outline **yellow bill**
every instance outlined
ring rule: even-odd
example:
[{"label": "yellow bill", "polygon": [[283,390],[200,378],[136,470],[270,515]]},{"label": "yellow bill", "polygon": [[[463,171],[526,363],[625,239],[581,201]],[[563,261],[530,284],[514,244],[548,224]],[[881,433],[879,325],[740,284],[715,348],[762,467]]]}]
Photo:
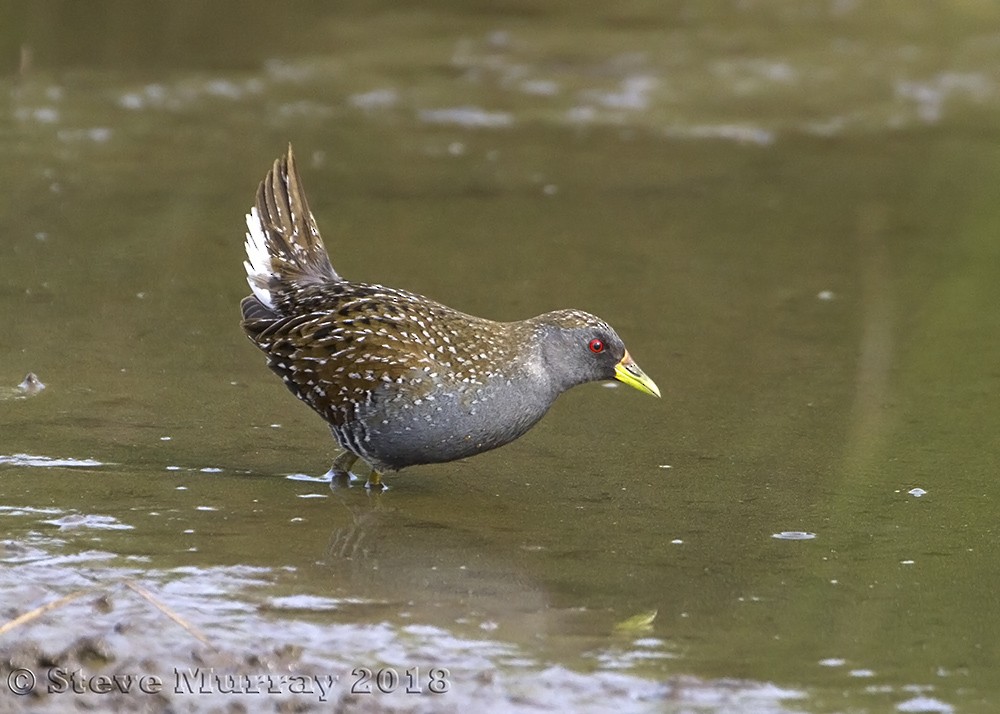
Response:
[{"label": "yellow bill", "polygon": [[626,351],[623,357],[615,366],[615,379],[640,391],[657,397],[661,396],[657,386],[652,379],[647,376]]}]

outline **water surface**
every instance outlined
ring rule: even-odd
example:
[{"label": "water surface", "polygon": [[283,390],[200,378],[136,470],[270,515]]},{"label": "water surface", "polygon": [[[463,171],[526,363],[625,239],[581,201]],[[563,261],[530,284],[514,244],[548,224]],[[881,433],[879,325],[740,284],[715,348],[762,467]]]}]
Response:
[{"label": "water surface", "polygon": [[[0,391],[0,620],[81,590],[88,593],[2,636],[3,663],[82,662],[95,671],[170,673],[202,662],[221,669],[339,675],[335,696],[349,704],[353,668],[447,668],[450,692],[378,695],[373,706],[438,712],[488,701],[492,711],[990,711],[998,692],[996,491],[999,180],[1000,14],[986,2],[917,10],[909,3],[557,3],[428,3],[401,8],[316,3],[132,6],[47,2],[3,9],[3,161]],[[539,427],[509,447],[462,462],[406,470],[379,496],[318,482],[336,451],[323,423],[286,393],[238,328],[243,218],[262,174],[292,140],[316,216],[341,275],[411,289],[470,312],[505,320],[572,305],[606,317],[665,394],[662,400],[592,384],[563,396]],[[140,583],[205,637],[209,648],[124,584]],[[47,386],[29,399],[16,388],[30,370]],[[173,695],[176,707],[216,707],[218,699]],[[292,702],[322,707],[317,696],[285,694]]]}]

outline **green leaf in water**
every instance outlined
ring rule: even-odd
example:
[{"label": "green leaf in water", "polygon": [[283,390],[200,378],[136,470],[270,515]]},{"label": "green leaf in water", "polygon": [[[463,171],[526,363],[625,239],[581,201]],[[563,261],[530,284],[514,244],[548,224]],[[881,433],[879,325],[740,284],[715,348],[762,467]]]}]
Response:
[{"label": "green leaf in water", "polygon": [[615,625],[615,631],[621,633],[629,633],[644,632],[652,629],[652,624],[657,615],[657,610],[646,611],[625,619]]}]

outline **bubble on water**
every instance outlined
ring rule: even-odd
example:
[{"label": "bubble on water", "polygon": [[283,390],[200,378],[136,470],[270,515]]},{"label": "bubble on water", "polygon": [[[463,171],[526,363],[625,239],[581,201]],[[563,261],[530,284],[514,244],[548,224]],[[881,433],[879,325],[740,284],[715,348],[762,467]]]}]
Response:
[{"label": "bubble on water", "polygon": [[846,664],[846,660],[842,658],[826,658],[818,661],[819,665],[827,667],[840,667]]},{"label": "bubble on water", "polygon": [[817,537],[815,533],[799,531],[782,531],[771,535],[773,536],[771,538],[783,540],[807,540],[814,539]]},{"label": "bubble on water", "polygon": [[927,493],[927,491],[919,487],[915,487],[906,492],[910,495],[918,498],[921,497]]}]

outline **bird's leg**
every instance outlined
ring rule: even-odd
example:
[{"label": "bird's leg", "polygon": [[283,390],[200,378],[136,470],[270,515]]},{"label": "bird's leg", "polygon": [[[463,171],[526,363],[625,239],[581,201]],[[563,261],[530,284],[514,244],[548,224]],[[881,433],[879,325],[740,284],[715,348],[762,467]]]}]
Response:
[{"label": "bird's leg", "polygon": [[358,459],[358,456],[349,451],[344,451],[336,457],[327,474],[331,477],[330,486],[333,488],[349,485],[351,477],[350,473],[350,469]]},{"label": "bird's leg", "polygon": [[330,471],[334,473],[339,473],[348,474],[352,466],[355,464],[359,457],[350,451],[344,451],[336,457],[331,467]]},{"label": "bird's leg", "polygon": [[376,470],[372,468],[365,487],[373,491],[381,491],[387,488],[381,479],[381,474]]}]

